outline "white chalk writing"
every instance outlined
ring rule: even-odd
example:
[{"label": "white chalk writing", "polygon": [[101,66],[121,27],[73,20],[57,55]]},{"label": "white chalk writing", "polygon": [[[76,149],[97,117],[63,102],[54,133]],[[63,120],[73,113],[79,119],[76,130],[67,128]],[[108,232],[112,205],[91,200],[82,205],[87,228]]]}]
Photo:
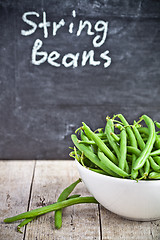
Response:
[{"label": "white chalk writing", "polygon": [[[44,63],[44,62],[48,62],[51,66],[58,67],[63,66],[67,68],[71,67],[75,68],[79,66],[83,67],[88,64],[92,66],[97,66],[101,64],[101,61],[105,61],[103,63],[104,68],[110,67],[111,62],[111,58],[109,55],[109,49],[97,54],[93,48],[99,48],[105,44],[107,38],[109,25],[108,21],[99,20],[93,24],[88,20],[82,20],[78,18],[75,9],[72,12],[72,19],[70,23],[63,18],[58,21],[48,21],[47,14],[44,10],[42,13],[42,16],[38,13],[34,11],[25,12],[22,16],[22,19],[25,24],[25,29],[21,29],[21,35],[26,37],[31,35],[35,33],[39,29],[43,30],[43,35],[44,40],[38,39],[36,39],[33,45],[32,52],[32,64],[36,65],[40,65]],[[84,36],[87,35],[91,38],[92,47],[88,50],[85,49],[80,52],[72,53],[70,52],[63,55],[58,51],[53,51],[49,53],[41,49],[46,39],[52,35],[52,37],[57,36],[57,33],[60,32],[63,34],[63,29],[65,26],[69,34],[74,34],[75,37],[83,39]],[[74,42],[70,45],[74,44]],[[65,32],[66,35],[66,29]]]}]

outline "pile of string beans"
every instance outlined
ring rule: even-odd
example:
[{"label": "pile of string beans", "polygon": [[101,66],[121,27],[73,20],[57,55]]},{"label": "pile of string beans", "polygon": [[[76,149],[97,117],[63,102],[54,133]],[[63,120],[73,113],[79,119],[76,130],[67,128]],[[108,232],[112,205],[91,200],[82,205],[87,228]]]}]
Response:
[{"label": "pile of string beans", "polygon": [[[121,113],[113,116],[113,118],[106,117],[107,122],[104,130],[102,129],[98,129],[94,132],[83,122],[83,126],[77,129],[75,133],[80,133],[80,141],[75,134],[70,135],[75,146],[70,153],[70,156],[76,159],[85,167],[98,173],[120,178],[119,177],[139,180],[144,179],[148,180],[153,179],[160,179],[160,131],[156,131],[156,127],[160,129],[160,123],[154,121],[146,115],[141,116],[138,122],[134,121],[133,125],[130,125]],[[17,215],[9,218],[4,219],[5,224],[20,220],[24,220],[17,226],[17,230],[21,232],[21,228],[38,217],[51,211],[55,211],[55,226],[58,230],[62,225],[62,209],[72,205],[86,203],[98,203],[94,197],[90,196],[82,197],[79,195],[70,195],[81,179],[79,179],[73,183],[62,191],[56,203],[29,211]],[[141,125],[144,120],[145,126]]]},{"label": "pile of string beans", "polygon": [[[146,115],[141,116],[138,122],[134,121],[133,125],[130,125],[122,114],[118,114],[113,116],[113,118],[107,117],[106,120],[106,125],[104,129],[98,129],[94,132],[83,122],[83,126],[77,129],[75,133],[80,133],[80,139],[77,138],[76,134],[72,134],[71,138],[75,146],[71,149],[74,150],[69,154],[76,159],[85,167],[89,169],[98,173],[103,174],[114,177],[119,177],[139,180],[143,179],[147,180],[152,179],[160,179],[160,131],[155,131],[158,127],[160,130],[160,123],[152,120],[151,118]],[[144,122],[145,126],[142,125]]]}]

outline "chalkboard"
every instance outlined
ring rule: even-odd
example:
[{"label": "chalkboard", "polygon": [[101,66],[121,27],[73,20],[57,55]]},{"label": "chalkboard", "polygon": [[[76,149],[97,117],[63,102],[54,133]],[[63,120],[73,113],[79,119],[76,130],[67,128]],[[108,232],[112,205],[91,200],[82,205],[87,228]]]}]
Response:
[{"label": "chalkboard", "polygon": [[156,120],[160,120],[160,0],[138,0],[134,1],[122,0],[97,1],[89,0],[68,0],[60,1],[56,0],[38,1],[26,0],[22,1],[0,0],[0,106],[0,159],[69,159],[69,146],[73,146],[69,136],[80,126],[82,121],[86,122],[93,130],[104,125],[106,116],[121,113],[125,115],[129,121],[136,119],[145,112]]}]

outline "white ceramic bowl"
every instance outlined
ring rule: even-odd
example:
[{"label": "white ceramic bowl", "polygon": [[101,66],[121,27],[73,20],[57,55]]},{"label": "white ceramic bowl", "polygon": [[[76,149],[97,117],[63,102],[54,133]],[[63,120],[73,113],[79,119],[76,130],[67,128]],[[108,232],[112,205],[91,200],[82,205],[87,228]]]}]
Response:
[{"label": "white ceramic bowl", "polygon": [[160,180],[152,180],[148,181],[142,180],[138,181],[127,179],[117,178],[104,175],[91,171],[84,167],[76,160],[76,165],[78,169],[81,178],[86,186],[88,190],[95,198],[98,202],[106,208],[114,213],[131,220],[144,221],[148,221],[160,219]]}]

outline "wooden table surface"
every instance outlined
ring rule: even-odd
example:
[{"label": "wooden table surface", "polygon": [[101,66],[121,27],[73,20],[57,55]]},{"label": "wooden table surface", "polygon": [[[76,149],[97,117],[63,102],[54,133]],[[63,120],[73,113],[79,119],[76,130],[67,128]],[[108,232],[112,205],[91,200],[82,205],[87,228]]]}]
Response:
[{"label": "wooden table surface", "polygon": [[[0,161],[0,240],[67,240],[71,239],[76,240],[121,240],[119,239],[128,240],[147,240],[160,239],[160,221],[142,222],[129,221],[118,216],[105,209],[101,206],[96,204],[85,204],[72,206],[63,210],[63,225],[60,230],[56,230],[54,226],[54,212],[49,213],[40,217],[23,228],[23,234],[16,231],[16,227],[19,223],[19,222],[8,224],[3,223],[3,219],[26,211],[32,209],[50,204],[56,201],[59,195],[64,188],[69,185],[79,177],[74,161],[29,161]],[[74,189],[74,193],[79,193],[83,196],[90,195],[82,182]]]}]

